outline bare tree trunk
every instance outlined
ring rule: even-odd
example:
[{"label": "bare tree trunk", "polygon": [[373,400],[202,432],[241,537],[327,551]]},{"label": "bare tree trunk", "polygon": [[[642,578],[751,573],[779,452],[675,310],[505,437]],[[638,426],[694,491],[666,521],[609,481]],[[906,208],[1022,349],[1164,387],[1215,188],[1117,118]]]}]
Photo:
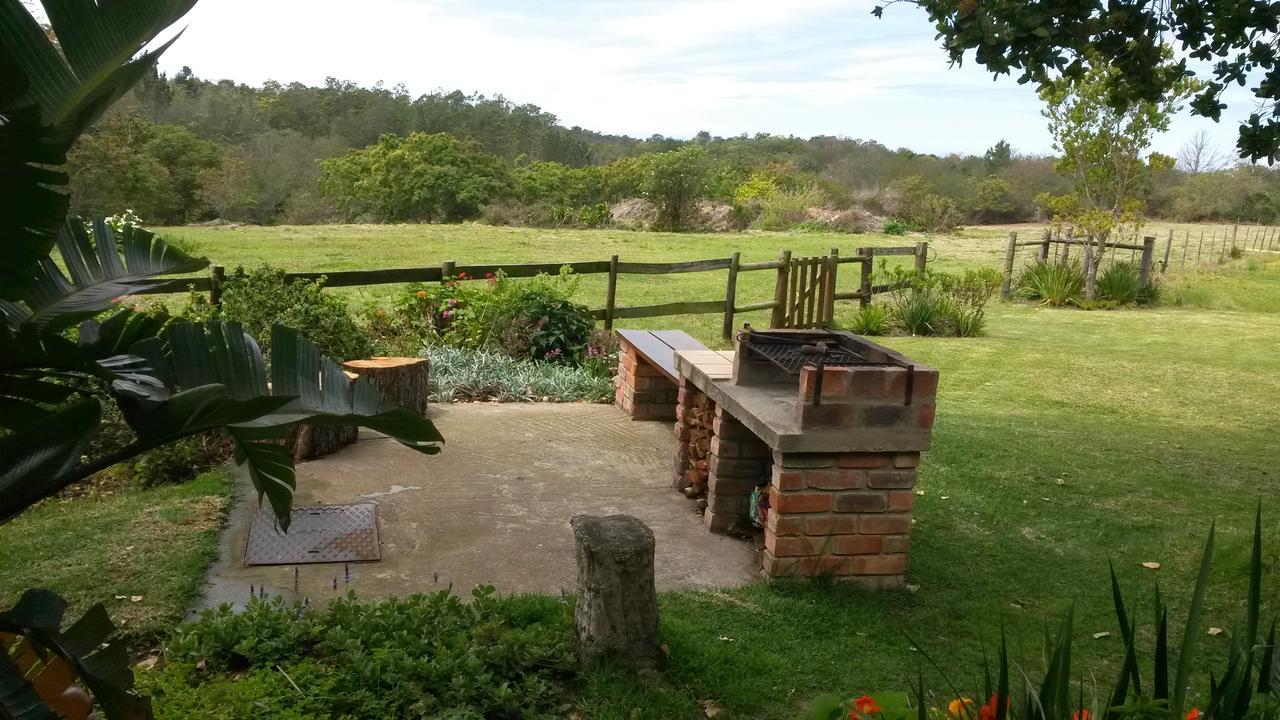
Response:
[{"label": "bare tree trunk", "polygon": [[606,656],[637,669],[656,668],[661,664],[662,656],[658,634],[658,613],[654,575],[655,540],[652,531],[636,518],[624,515],[601,517],[578,515],[569,521],[575,535],[578,576],[575,616],[577,645],[580,662],[589,663]]},{"label": "bare tree trunk", "polygon": [[1085,287],[1085,297],[1086,301],[1092,301],[1096,299],[1096,281],[1097,267],[1101,258],[1101,252],[1095,250],[1094,241],[1094,237],[1089,234],[1083,247],[1085,252],[1084,263]]}]

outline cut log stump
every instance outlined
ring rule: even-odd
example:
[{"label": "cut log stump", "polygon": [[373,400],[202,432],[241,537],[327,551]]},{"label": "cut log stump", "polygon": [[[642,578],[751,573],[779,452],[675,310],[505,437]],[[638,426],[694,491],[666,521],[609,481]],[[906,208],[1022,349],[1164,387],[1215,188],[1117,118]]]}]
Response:
[{"label": "cut log stump", "polygon": [[409,409],[423,416],[427,409],[429,374],[429,362],[426,358],[403,357],[374,357],[366,359],[353,360],[343,363],[344,369],[369,379],[379,391],[385,404]]},{"label": "cut log stump", "polygon": [[[295,462],[310,460],[330,454],[345,446],[355,443],[358,438],[359,429],[354,426],[328,425],[297,425],[291,431],[286,441]],[[353,384],[358,376],[352,372],[346,372],[348,378]]]},{"label": "cut log stump", "polygon": [[658,633],[658,613],[654,575],[655,540],[652,531],[638,519],[624,515],[598,517],[579,515],[569,521],[575,535],[578,578],[575,617],[577,649],[580,662],[591,663],[603,657],[640,669],[656,669],[661,665],[662,655]]}]

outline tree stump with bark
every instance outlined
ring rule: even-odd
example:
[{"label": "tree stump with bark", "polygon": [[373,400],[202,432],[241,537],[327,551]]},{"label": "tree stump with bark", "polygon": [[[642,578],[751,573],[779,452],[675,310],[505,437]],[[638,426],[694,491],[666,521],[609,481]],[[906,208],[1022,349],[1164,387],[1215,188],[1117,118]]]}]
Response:
[{"label": "tree stump with bark", "polygon": [[[325,456],[357,441],[359,429],[354,426],[328,425],[313,425],[306,424],[294,426],[285,442],[291,449],[293,460],[299,462]],[[358,376],[352,372],[347,372],[348,379],[354,384]]]},{"label": "tree stump with bark", "polygon": [[579,515],[569,521],[575,536],[578,577],[575,619],[578,657],[581,662],[590,663],[606,656],[637,669],[655,669],[661,665],[663,656],[658,635],[658,614],[654,569],[655,540],[652,531],[638,519],[624,515],[598,517]]},{"label": "tree stump with bark", "polygon": [[429,362],[426,358],[403,357],[374,357],[369,359],[352,360],[343,363],[344,369],[369,379],[379,391],[385,405],[407,408],[420,415],[424,415],[427,409],[429,373]]}]

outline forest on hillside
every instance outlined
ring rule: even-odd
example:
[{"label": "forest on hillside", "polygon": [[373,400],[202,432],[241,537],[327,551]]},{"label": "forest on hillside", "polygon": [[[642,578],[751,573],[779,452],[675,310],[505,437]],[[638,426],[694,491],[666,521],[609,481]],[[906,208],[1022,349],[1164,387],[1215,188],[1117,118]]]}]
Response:
[{"label": "forest on hillside", "polygon": [[[1020,154],[997,137],[984,155],[931,155],[866,140],[826,136],[803,138],[764,134],[723,138],[703,132],[688,140],[615,136],[561,125],[555,116],[534,105],[456,91],[411,97],[403,87],[364,87],[330,78],[322,87],[268,82],[260,87],[202,79],[187,68],[171,77],[153,73],[122,98],[69,153],[73,210],[84,215],[117,213],[127,208],[151,224],[179,224],[215,220],[269,224],[339,222],[451,221],[478,218],[502,224],[601,225],[644,203],[638,215],[646,226],[678,229],[711,222],[719,229],[779,229],[816,223],[830,228],[860,230],[884,217],[899,217],[918,229],[935,230],[962,224],[1044,220],[1049,198],[1070,191],[1071,180],[1055,171],[1053,157]],[[1175,158],[1153,156],[1144,198],[1148,216],[1186,221],[1280,222],[1280,171],[1263,166],[1238,164],[1201,134]]]}]

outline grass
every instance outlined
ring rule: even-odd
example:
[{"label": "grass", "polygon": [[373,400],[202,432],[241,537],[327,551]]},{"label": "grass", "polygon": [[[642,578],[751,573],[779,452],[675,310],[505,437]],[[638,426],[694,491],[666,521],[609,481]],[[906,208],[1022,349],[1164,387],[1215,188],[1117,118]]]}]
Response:
[{"label": "grass", "polygon": [[95,602],[104,602],[115,624],[136,643],[145,643],[168,631],[184,616],[203,587],[205,569],[217,554],[217,537],[231,493],[231,481],[225,470],[207,472],[187,483],[147,490],[131,487],[93,493],[78,498],[46,500],[0,528],[0,607],[8,607],[27,587],[46,587],[61,593],[70,603],[68,620],[76,619]]},{"label": "grass", "polygon": [[[903,636],[909,632],[960,682],[975,684],[982,652],[1008,624],[1013,658],[1035,673],[1043,629],[1075,603],[1078,672],[1109,684],[1121,650],[1106,580],[1110,560],[1130,597],[1145,600],[1157,582],[1170,605],[1173,634],[1178,635],[1209,523],[1218,523],[1218,554],[1204,615],[1206,624],[1230,629],[1240,618],[1254,505],[1264,499],[1268,618],[1278,611],[1275,578],[1280,562],[1280,535],[1275,428],[1280,427],[1280,354],[1280,256],[1263,255],[1193,273],[1174,270],[1164,279],[1174,304],[1153,309],[1095,312],[995,303],[989,309],[986,336],[971,339],[891,337],[882,341],[942,370],[935,443],[922,462],[908,591],[875,594],[822,584],[763,583],[733,590],[667,593],[661,596],[663,637],[670,650],[670,671],[659,681],[607,669],[590,674],[575,701],[583,718],[700,718],[703,700],[724,710],[719,718],[791,719],[805,700],[819,693],[902,689],[923,663]],[[460,262],[622,259],[656,261],[718,257],[741,249],[744,261],[772,259],[783,246],[798,254],[818,254],[837,245],[845,255],[860,245],[903,245],[921,238],[805,234],[679,235],[609,231],[550,231],[468,226],[313,227],[309,228],[185,228],[162,231],[182,238],[221,265],[274,263],[291,270],[331,270]],[[114,554],[155,531],[145,512],[196,512],[187,486],[121,499],[120,510],[104,523],[101,508],[73,513],[43,506],[0,530],[0,576],[7,591],[48,577],[59,590],[112,598],[124,572],[172,577],[173,598],[162,617],[174,618],[198,580],[195,558],[212,547],[202,538],[180,563],[157,551],[121,567]],[[723,294],[724,272],[665,276],[625,276],[619,284],[620,305],[707,299]],[[942,269],[1001,265],[1004,228],[929,239]],[[678,327],[718,345],[720,315],[704,315],[625,323],[630,327]],[[773,275],[760,271],[741,276],[738,296],[748,303],[770,297]],[[583,301],[599,306],[604,277],[590,276],[582,284]],[[67,572],[57,559],[63,554],[97,561]],[[1210,653],[1225,651],[1226,635],[1203,640]],[[98,534],[56,533],[74,522]],[[7,552],[17,534],[26,544],[20,554]],[[843,304],[836,321],[850,319],[856,308]],[[374,302],[390,289],[363,291]],[[1139,566],[1148,560],[1162,563],[1155,572]],[[936,674],[925,672],[931,687],[942,686]],[[126,601],[112,610],[135,611]],[[205,496],[221,497],[216,483]]]}]

